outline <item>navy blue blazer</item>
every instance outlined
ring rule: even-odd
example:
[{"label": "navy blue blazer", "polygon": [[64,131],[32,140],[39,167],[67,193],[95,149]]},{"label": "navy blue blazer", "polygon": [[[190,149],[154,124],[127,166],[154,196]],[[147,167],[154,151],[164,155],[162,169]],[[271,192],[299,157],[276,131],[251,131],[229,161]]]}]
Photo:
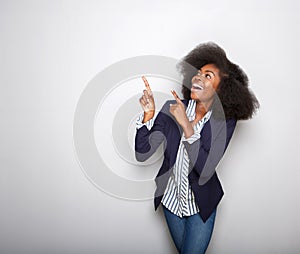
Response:
[{"label": "navy blue blazer", "polygon": [[[198,206],[200,211],[200,215],[205,222],[217,206],[221,199],[224,193],[221,184],[215,171],[217,165],[224,153],[232,136],[237,121],[234,119],[221,120],[215,113],[214,109],[210,118],[203,127],[200,134],[200,139],[191,144],[187,142],[183,142],[188,154],[190,161],[190,168],[188,178]],[[167,101],[158,114],[150,131],[144,126],[137,130],[135,138],[135,156],[138,161],[145,161],[155,152],[160,145],[163,145],[164,151],[164,159],[162,164],[155,179],[156,185],[157,186],[154,197],[154,205],[156,210],[160,204],[170,176],[172,172],[172,168],[175,163],[178,150],[183,131],[181,127],[169,111],[169,107],[170,103],[176,103],[176,101]],[[181,100],[186,106],[188,105],[188,100]]]}]

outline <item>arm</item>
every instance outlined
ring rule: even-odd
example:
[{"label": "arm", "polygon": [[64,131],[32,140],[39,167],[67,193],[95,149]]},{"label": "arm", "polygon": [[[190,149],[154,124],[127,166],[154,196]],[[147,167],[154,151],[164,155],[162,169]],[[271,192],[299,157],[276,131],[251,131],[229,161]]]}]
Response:
[{"label": "arm", "polygon": [[135,138],[135,156],[138,161],[144,161],[148,159],[155,152],[162,142],[166,140],[165,136],[166,136],[165,130],[167,130],[166,126],[168,118],[168,103],[165,104],[162,109],[159,113],[154,119],[155,105],[154,97],[147,79],[143,76],[142,78],[144,82],[146,88],[143,92],[143,96],[139,100],[141,106],[144,112],[143,119],[137,126],[137,130]]},{"label": "arm", "polygon": [[138,161],[144,161],[151,157],[153,154],[157,149],[166,139],[165,137],[166,125],[167,118],[170,117],[166,114],[166,110],[168,107],[168,101],[163,107],[161,111],[158,114],[155,120],[153,125],[150,130],[145,126],[140,127],[142,128],[137,129],[135,139],[135,156]]},{"label": "arm", "polygon": [[173,95],[175,99],[176,104],[170,104],[170,107],[169,112],[173,115],[177,122],[182,128],[184,135],[185,138],[189,138],[194,135],[194,130],[191,123],[190,122],[187,117],[186,113],[186,109],[183,103],[180,99],[177,94],[174,90],[170,90]]}]

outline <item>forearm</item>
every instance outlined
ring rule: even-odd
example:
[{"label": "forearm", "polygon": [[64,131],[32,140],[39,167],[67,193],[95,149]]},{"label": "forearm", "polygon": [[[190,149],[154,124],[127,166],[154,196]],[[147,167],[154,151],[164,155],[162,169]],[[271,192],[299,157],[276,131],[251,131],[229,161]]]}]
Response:
[{"label": "forearm", "polygon": [[[145,123],[144,123],[138,127],[136,131],[135,142],[135,153],[137,161],[143,161],[149,158],[156,151],[159,146],[165,139],[164,128],[165,130],[165,119],[164,121],[165,115],[160,112]],[[141,121],[141,118],[145,119],[145,111],[143,116],[141,115],[137,122]]]}]

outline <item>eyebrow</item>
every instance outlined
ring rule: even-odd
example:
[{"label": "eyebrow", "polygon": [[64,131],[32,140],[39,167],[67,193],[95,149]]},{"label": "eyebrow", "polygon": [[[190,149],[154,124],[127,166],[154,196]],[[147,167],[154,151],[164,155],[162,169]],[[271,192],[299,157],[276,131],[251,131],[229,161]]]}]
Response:
[{"label": "eyebrow", "polygon": [[[212,73],[215,77],[215,73],[213,71],[209,70],[205,70],[205,73],[209,72]],[[201,68],[198,72],[200,71],[201,73]]]}]

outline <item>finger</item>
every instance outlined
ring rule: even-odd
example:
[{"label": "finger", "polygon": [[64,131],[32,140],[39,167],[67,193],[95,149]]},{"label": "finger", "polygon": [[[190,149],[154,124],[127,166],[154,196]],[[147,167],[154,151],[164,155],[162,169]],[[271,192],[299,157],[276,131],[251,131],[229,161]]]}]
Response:
[{"label": "finger", "polygon": [[153,96],[153,94],[150,86],[145,76],[142,76],[142,78],[145,84],[145,86],[148,92],[149,96]]},{"label": "finger", "polygon": [[148,100],[145,96],[141,96],[143,97],[141,98],[144,103],[144,104],[148,104],[149,102],[149,98]]},{"label": "finger", "polygon": [[143,91],[145,98],[149,100],[150,98],[149,91],[147,90],[143,90]]},{"label": "finger", "polygon": [[169,111],[172,115],[174,115],[176,108],[177,104],[170,104]]},{"label": "finger", "polygon": [[176,110],[178,108],[178,104],[170,104],[170,105],[169,109],[172,110]]},{"label": "finger", "polygon": [[171,90],[171,94],[172,93],[174,97],[177,102],[177,103],[181,103],[181,101],[179,97],[175,91],[176,90]]},{"label": "finger", "polygon": [[145,86],[147,90],[147,91],[151,92],[151,89],[149,84],[145,76],[142,76],[142,78],[145,84]]},{"label": "finger", "polygon": [[140,104],[142,105],[146,104],[145,103],[142,97],[139,99]]},{"label": "finger", "polygon": [[140,100],[139,100],[141,105],[145,107],[147,106],[147,103],[144,98],[140,98]]}]

